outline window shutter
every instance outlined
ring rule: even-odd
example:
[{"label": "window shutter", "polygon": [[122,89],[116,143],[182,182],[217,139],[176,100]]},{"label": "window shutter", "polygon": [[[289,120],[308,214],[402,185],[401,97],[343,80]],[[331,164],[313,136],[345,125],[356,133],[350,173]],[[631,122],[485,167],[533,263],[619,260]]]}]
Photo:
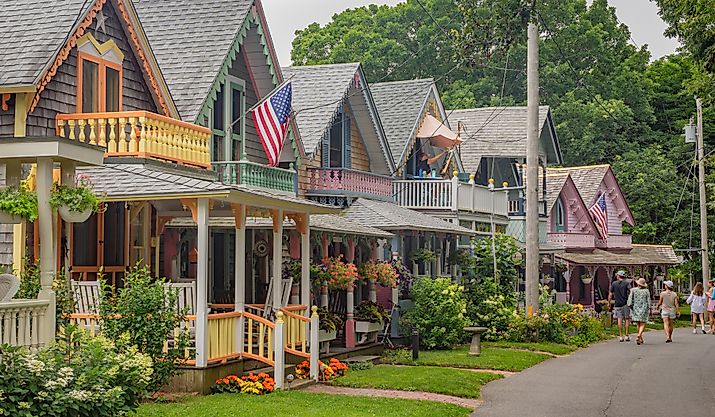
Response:
[{"label": "window shutter", "polygon": [[351,164],[351,120],[348,114],[344,113],[343,114],[343,162],[344,160],[343,166],[348,169],[352,167]]},{"label": "window shutter", "polygon": [[331,131],[329,127],[325,132],[322,139],[321,158],[321,166],[324,168],[330,168],[330,133]]}]

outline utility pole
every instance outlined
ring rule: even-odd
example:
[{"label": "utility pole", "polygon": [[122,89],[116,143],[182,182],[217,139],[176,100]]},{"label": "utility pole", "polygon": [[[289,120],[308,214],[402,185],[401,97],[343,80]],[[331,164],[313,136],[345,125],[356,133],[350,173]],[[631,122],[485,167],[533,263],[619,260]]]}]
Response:
[{"label": "utility pole", "polygon": [[704,288],[707,288],[708,281],[710,277],[710,272],[708,248],[708,230],[707,219],[705,179],[704,154],[703,121],[702,123],[702,106],[701,99],[696,97],[697,117],[697,148],[698,170],[699,197],[701,236],[701,251],[702,273],[702,280]]},{"label": "utility pole", "polygon": [[539,296],[539,228],[538,173],[539,163],[538,150],[539,88],[539,44],[539,32],[532,12],[532,18],[528,26],[527,88],[527,150],[526,161],[527,165],[526,188],[526,248],[525,305],[527,316],[538,312],[539,306],[538,302]]}]

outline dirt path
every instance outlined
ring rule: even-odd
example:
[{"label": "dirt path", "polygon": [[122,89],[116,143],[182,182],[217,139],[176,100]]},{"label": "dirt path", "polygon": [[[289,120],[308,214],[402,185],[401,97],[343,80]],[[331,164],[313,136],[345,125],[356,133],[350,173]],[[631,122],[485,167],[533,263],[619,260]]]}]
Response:
[{"label": "dirt path", "polygon": [[477,408],[481,404],[481,400],[456,397],[447,395],[415,391],[387,390],[367,388],[358,388],[340,387],[323,384],[317,384],[302,389],[308,392],[319,393],[345,395],[395,398],[415,400],[426,400],[452,404],[473,409]]}]

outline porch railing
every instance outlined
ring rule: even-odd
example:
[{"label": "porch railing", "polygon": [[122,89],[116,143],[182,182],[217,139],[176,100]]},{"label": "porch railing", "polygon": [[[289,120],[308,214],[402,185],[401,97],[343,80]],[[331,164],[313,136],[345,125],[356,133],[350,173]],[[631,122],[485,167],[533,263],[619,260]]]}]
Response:
[{"label": "porch railing", "polygon": [[393,189],[392,178],[385,176],[372,173],[344,168],[309,168],[308,172],[310,183],[308,193],[312,195],[321,196],[328,195],[335,196],[358,197],[365,197],[391,201]]},{"label": "porch railing", "polygon": [[306,306],[298,306],[303,308],[290,310],[287,308],[281,309],[284,315],[284,340],[286,352],[290,353],[294,355],[309,358],[311,358],[307,348],[309,343],[309,339],[310,318],[305,316]]},{"label": "porch railing", "polygon": [[56,117],[56,125],[57,135],[81,142],[107,148],[106,156],[131,156],[152,158],[204,168],[210,168],[211,158],[209,148],[210,129],[147,111],[129,111],[127,112],[92,113],[59,114]]},{"label": "porch railing", "polygon": [[220,180],[225,183],[237,185],[239,184],[283,192],[294,193],[296,189],[296,172],[292,164],[289,169],[271,167],[245,160],[241,161],[223,161],[213,162],[212,167],[218,174]]},{"label": "porch railing", "polygon": [[493,211],[495,215],[507,216],[508,210],[506,193],[498,191],[491,191],[485,186],[475,184],[460,182],[456,176],[451,179],[423,179],[397,180],[393,182],[393,194],[396,202],[401,206],[412,209],[444,210],[477,212],[488,214],[492,213],[492,200],[493,202]]},{"label": "porch railing", "polygon": [[44,319],[49,303],[47,300],[11,300],[13,301],[0,303],[0,344],[9,344],[15,346],[22,346],[31,349],[36,349],[41,347],[47,342],[43,340],[42,333],[42,328],[45,324]]},{"label": "porch railing", "polygon": [[597,248],[620,249],[632,249],[632,235],[608,235],[607,239],[596,239],[595,243]]},{"label": "porch railing", "polygon": [[568,249],[585,249],[594,248],[595,244],[594,236],[591,234],[569,233],[548,233],[547,236],[548,241],[562,245]]}]

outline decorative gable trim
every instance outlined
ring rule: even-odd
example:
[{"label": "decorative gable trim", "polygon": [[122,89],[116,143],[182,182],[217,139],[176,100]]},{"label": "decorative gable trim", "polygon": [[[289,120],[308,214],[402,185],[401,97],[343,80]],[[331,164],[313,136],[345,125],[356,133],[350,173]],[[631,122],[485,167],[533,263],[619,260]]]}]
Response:
[{"label": "decorative gable trim", "polygon": [[[79,50],[85,50],[88,48],[93,49],[97,57],[103,58],[115,63],[120,64],[124,59],[124,55],[113,39],[111,39],[101,44],[95,38],[92,34],[87,33],[77,40],[77,46]],[[91,44],[88,46],[84,45]]]},{"label": "decorative gable trim", "polygon": [[[169,97],[168,89],[153,58],[153,54],[150,54],[151,64],[143,50],[149,49],[144,33],[135,29],[135,25],[140,26],[134,13],[131,18],[123,0],[112,0],[124,23],[128,36],[129,43],[134,46],[137,58],[142,65],[144,74],[156,100],[157,107],[167,116],[172,117],[172,113],[165,97]],[[79,42],[84,39],[86,30],[90,27],[96,16],[105,6],[108,0],[95,0],[83,18],[69,36],[58,52],[55,58],[45,71],[43,71],[35,82],[37,88],[34,97],[30,102],[28,113],[33,111],[39,102],[42,92],[52,80],[60,67],[69,56],[72,49],[80,44]],[[157,78],[161,79],[163,90],[159,84]],[[137,36],[141,32],[142,43]],[[173,115],[177,114],[172,104]]]}]

